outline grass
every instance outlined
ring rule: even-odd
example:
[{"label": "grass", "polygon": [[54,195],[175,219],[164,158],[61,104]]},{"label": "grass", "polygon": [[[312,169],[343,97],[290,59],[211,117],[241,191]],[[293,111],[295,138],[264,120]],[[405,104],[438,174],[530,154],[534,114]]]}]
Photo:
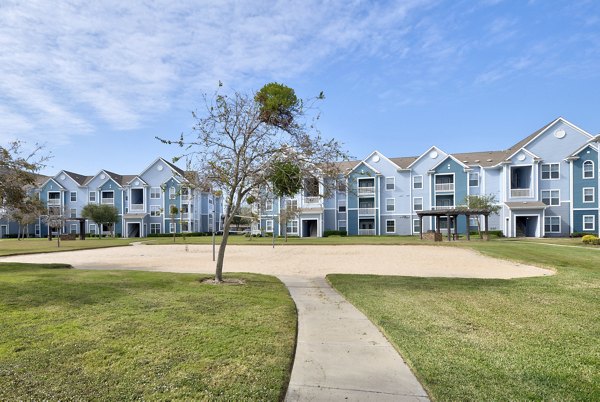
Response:
[{"label": "grass", "polygon": [[56,237],[51,242],[46,238],[30,238],[21,240],[13,239],[0,239],[0,256],[5,256],[30,253],[41,253],[65,251],[69,251],[83,249],[89,249],[120,246],[125,246],[131,243],[132,239],[115,238],[91,239],[89,238],[83,241],[79,240],[60,241],[60,247],[58,247]]},{"label": "grass", "polygon": [[0,267],[0,400],[131,400],[135,399],[174,400],[277,400],[284,394],[289,378],[296,333],[296,314],[294,305],[285,287],[275,278],[261,275],[235,274],[246,281],[246,285],[218,286],[199,283],[198,275],[117,271],[88,271],[67,269],[59,265],[50,266],[2,263]]},{"label": "grass", "polygon": [[582,247],[557,247],[536,241],[494,241],[466,244],[460,242],[460,247],[470,247],[490,256],[556,268],[555,276],[509,280],[438,278],[423,278],[359,275],[328,275],[334,287],[378,325],[403,356],[434,400],[600,400],[600,251]]}]

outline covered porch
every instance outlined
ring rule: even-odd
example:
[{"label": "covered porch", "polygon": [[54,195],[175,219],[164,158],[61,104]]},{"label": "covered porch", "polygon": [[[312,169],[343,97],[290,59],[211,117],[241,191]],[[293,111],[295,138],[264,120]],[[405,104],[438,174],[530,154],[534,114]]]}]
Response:
[{"label": "covered porch", "polygon": [[490,211],[486,209],[454,208],[449,209],[440,209],[420,211],[416,212],[419,218],[419,229],[420,239],[423,239],[423,217],[433,217],[435,220],[435,230],[434,241],[442,241],[441,222],[441,218],[446,218],[446,235],[448,241],[459,239],[457,220],[459,215],[464,215],[466,220],[466,240],[470,240],[470,228],[469,224],[471,215],[472,216],[484,215],[484,221],[482,233],[482,238],[489,239],[488,228],[488,220]]}]

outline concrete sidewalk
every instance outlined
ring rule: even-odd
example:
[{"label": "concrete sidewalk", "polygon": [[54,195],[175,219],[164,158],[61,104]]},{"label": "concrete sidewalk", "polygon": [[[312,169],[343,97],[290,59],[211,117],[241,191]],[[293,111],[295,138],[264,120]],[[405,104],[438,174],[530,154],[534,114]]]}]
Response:
[{"label": "concrete sidewalk", "polygon": [[297,349],[289,386],[285,401],[325,401],[334,400],[357,401],[429,401],[427,394],[396,351],[374,325],[361,313],[330,287],[324,278],[283,277],[279,277],[286,285],[297,306],[299,323]]}]

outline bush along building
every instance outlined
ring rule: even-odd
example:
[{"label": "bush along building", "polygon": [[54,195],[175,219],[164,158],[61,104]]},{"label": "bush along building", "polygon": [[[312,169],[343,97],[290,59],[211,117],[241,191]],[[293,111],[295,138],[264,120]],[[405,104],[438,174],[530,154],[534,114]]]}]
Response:
[{"label": "bush along building", "polygon": [[[452,209],[464,205],[465,198],[470,195],[492,195],[500,208],[499,214],[489,215],[489,229],[502,232],[505,237],[548,237],[598,233],[599,144],[600,136],[595,137],[562,118],[558,118],[505,150],[448,154],[435,145],[416,157],[388,157],[375,150],[362,160],[340,163],[337,191],[325,199],[316,192],[310,194],[306,191],[291,198],[267,200],[260,208],[260,218],[254,227],[264,232],[304,237],[319,237],[330,231],[340,231],[352,235],[407,235],[436,230],[436,218],[426,216],[421,222],[417,213],[422,211]],[[444,216],[439,221],[440,229],[447,229],[447,225],[461,233],[477,229],[477,216],[462,217],[448,222]],[[282,221],[281,213],[285,209],[296,208],[295,215]]]},{"label": "bush along building", "polygon": [[[46,204],[50,215],[62,215],[64,224],[56,234],[79,234],[81,230],[81,211],[86,204],[106,204],[114,206],[120,216],[113,229],[115,235],[130,238],[169,233],[211,232],[218,231],[222,207],[221,198],[208,191],[202,191],[190,185],[183,170],[162,158],[158,158],[139,174],[131,175],[122,175],[106,170],[102,170],[92,177],[64,170],[51,177],[40,177],[38,187],[32,191]],[[26,232],[37,237],[46,237],[50,228],[45,224],[44,216],[40,216],[36,223],[31,225]],[[14,237],[18,230],[17,224],[4,217],[0,222],[0,234],[4,237]],[[84,220],[83,228],[87,234],[96,235],[101,234],[106,235],[110,233],[109,227],[100,227],[92,220]],[[170,214],[171,204],[177,208],[177,214]]]}]

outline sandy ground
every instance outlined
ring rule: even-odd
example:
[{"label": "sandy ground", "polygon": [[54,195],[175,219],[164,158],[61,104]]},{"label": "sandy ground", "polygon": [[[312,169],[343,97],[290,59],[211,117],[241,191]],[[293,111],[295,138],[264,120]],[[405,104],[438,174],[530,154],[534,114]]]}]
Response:
[{"label": "sandy ground", "polygon": [[[380,246],[374,245],[342,246],[277,246],[273,249],[269,246],[231,246],[227,247],[225,259],[224,272],[247,272],[286,276],[321,277],[329,273],[376,274],[433,277],[510,278],[551,275],[553,271],[483,256],[471,250],[428,246]],[[0,258],[1,261],[40,263],[67,263],[79,269],[114,269],[201,273],[213,273],[215,264],[212,260],[212,247],[207,245],[134,245],[129,247],[122,247],[6,257]]]}]

